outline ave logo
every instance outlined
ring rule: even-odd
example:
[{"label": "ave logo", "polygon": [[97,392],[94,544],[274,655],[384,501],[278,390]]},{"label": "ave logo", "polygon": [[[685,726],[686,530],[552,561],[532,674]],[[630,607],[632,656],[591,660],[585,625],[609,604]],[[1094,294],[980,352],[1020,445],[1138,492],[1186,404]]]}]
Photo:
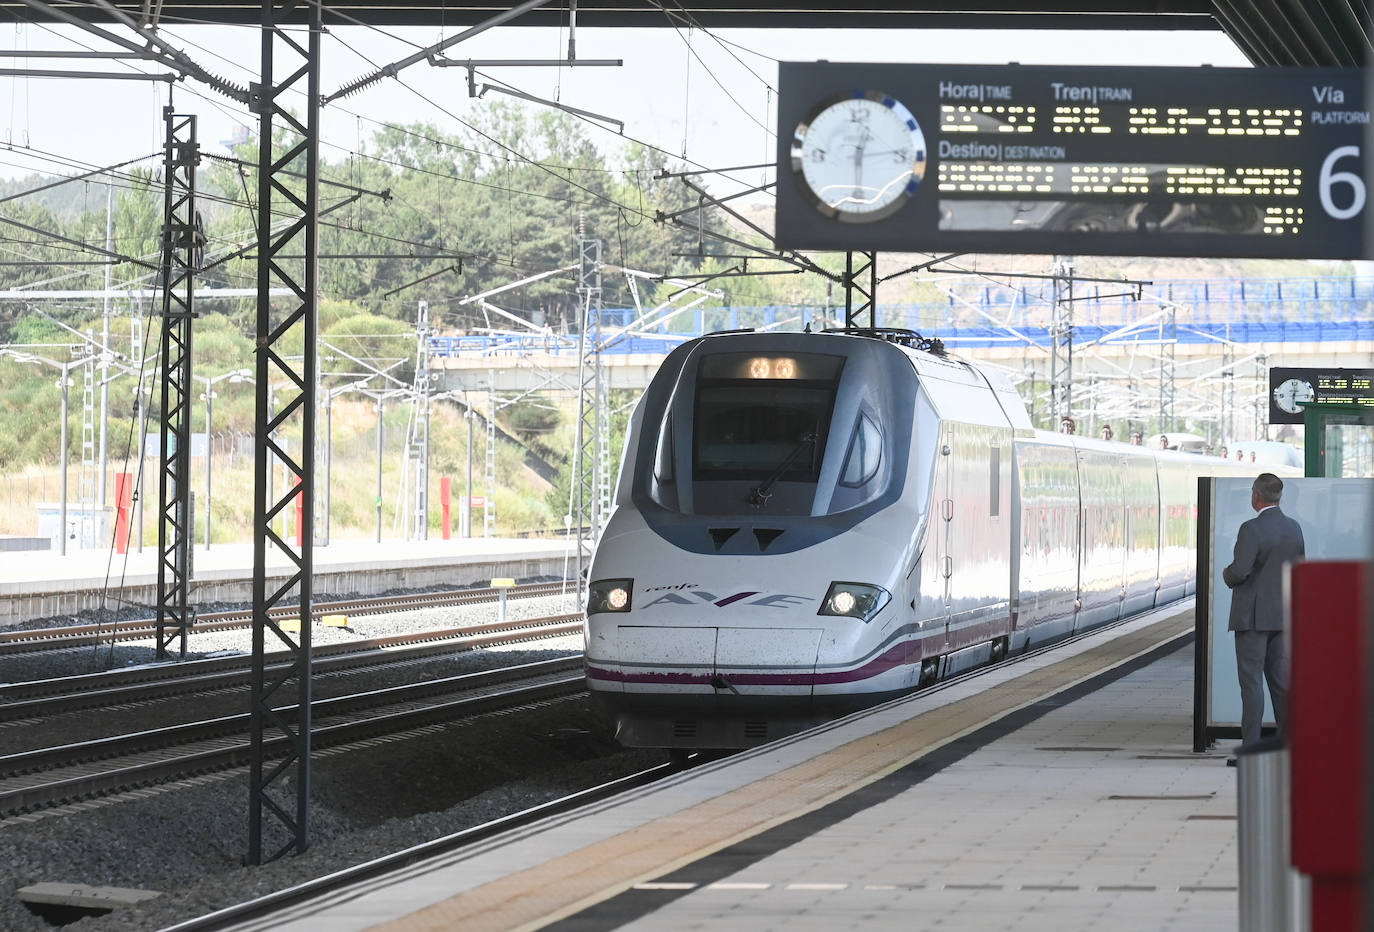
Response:
[{"label": "ave logo", "polygon": [[734,605],[742,605],[773,608],[788,608],[816,600],[804,596],[780,593],[763,593],[756,591],[742,591],[719,597],[715,594],[701,589],[694,589],[689,591],[669,591],[643,606],[643,610],[664,605],[689,606],[699,607],[708,605],[722,609]]}]

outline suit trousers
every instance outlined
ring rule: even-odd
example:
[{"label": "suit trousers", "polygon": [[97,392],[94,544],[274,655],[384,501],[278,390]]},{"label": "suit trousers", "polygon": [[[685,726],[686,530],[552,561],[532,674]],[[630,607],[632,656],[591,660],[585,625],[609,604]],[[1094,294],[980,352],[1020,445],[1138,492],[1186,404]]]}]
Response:
[{"label": "suit trousers", "polygon": [[1288,667],[1287,646],[1283,631],[1268,631],[1247,630],[1234,632],[1237,667],[1242,703],[1242,742],[1247,745],[1260,740],[1264,710],[1263,684],[1267,680],[1278,730],[1283,731],[1288,683]]}]

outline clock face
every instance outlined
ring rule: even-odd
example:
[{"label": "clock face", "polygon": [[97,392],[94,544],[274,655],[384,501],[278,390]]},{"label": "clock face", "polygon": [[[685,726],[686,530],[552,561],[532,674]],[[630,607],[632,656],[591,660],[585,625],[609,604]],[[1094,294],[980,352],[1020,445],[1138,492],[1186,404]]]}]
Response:
[{"label": "clock face", "polygon": [[1315,392],[1309,382],[1294,378],[1282,382],[1275,388],[1273,393],[1275,404],[1282,410],[1291,414],[1301,413],[1304,404],[1311,402],[1315,396]]},{"label": "clock face", "polygon": [[855,91],[823,102],[797,126],[791,147],[792,168],[797,181],[821,213],[845,222],[865,223],[883,219],[899,210],[917,189],[926,169],[926,148],[923,133],[909,110],[894,98],[876,91]]}]

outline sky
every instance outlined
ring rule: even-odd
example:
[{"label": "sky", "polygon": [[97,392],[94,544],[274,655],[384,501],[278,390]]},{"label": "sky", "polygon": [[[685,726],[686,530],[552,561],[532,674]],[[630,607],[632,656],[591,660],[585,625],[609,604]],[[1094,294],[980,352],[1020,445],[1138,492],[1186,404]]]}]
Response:
[{"label": "sky", "polygon": [[[652,144],[704,167],[717,169],[773,161],[777,60],[884,61],[935,63],[1248,66],[1243,56],[1221,32],[1101,32],[950,30],[684,30],[667,26],[655,29],[577,29],[578,59],[624,59],[619,68],[490,68],[487,75],[522,91],[624,121],[624,137]],[[63,171],[61,165],[106,165],[160,152],[167,92],[165,83],[0,76],[0,178]],[[368,139],[381,124],[426,121],[449,130],[488,102],[468,97],[465,70],[419,64],[324,109],[324,157],[335,161]],[[323,51],[323,84],[327,94],[364,74],[454,34],[434,28],[397,28],[385,33],[360,27],[332,28]],[[195,26],[163,29],[163,36],[209,70],[241,85],[255,80],[259,51],[256,28]],[[449,48],[449,58],[561,58],[567,53],[565,30],[506,25]],[[241,105],[189,79],[173,89],[176,111],[198,113],[200,143],[212,152],[257,122]],[[73,27],[6,26],[4,48],[17,52],[77,48],[112,49],[101,40]],[[114,71],[132,67],[127,61],[9,58],[9,67]],[[593,128],[590,135],[607,150],[618,144],[614,130]]]}]

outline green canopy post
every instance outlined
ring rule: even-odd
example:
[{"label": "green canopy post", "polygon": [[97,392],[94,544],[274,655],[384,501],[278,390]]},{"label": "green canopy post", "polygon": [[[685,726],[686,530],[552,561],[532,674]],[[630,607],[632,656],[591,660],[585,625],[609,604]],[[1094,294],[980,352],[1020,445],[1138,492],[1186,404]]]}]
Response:
[{"label": "green canopy post", "polygon": [[[1346,432],[1330,428],[1355,427],[1369,428],[1374,434],[1374,405],[1323,403],[1306,405],[1303,410],[1305,431],[1304,448],[1304,476],[1339,478],[1343,476],[1346,459]],[[1360,475],[1374,475],[1369,469],[1361,469]]]}]

